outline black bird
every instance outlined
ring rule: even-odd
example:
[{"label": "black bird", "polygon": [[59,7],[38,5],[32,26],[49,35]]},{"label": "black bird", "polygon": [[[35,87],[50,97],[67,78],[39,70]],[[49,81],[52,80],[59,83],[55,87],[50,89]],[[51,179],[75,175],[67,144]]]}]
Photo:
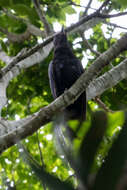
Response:
[{"label": "black bird", "polygon": [[[55,36],[54,39],[53,44],[54,42],[54,56],[53,60],[49,65],[48,71],[50,84],[51,91],[54,99],[55,99],[59,96],[64,93],[65,90],[70,88],[80,76],[84,71],[84,70],[80,61],[73,53],[71,48],[67,40],[67,36],[63,28],[62,27],[62,31]],[[65,109],[65,111],[64,111],[67,118],[68,119],[76,119],[80,121],[81,122],[85,120],[86,114],[86,92],[83,92],[77,100],[72,104]]]}]

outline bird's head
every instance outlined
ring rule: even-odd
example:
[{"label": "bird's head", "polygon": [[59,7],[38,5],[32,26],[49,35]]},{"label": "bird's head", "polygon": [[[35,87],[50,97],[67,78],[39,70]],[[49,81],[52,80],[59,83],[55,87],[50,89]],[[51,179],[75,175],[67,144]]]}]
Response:
[{"label": "bird's head", "polygon": [[55,36],[53,41],[55,49],[59,47],[67,44],[67,37],[66,32],[63,26],[61,31],[62,32],[60,32]]}]

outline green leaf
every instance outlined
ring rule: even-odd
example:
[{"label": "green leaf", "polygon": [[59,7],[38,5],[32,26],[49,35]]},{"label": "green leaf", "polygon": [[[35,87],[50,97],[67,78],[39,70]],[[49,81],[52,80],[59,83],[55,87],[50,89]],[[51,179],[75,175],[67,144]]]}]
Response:
[{"label": "green leaf", "polygon": [[10,7],[13,9],[15,9],[13,10],[22,16],[26,16],[27,17],[32,21],[35,21],[33,20],[38,19],[38,16],[35,10],[36,9],[33,9],[29,7],[24,4],[14,4]]},{"label": "green leaf", "polygon": [[80,0],[74,0],[72,1],[78,4],[80,4]]},{"label": "green leaf", "polygon": [[96,177],[94,185],[92,189],[93,190],[97,190],[101,189],[105,190],[109,189],[114,190],[116,189],[116,186],[119,181],[121,174],[123,170],[124,164],[126,163],[127,157],[127,120],[127,111],[125,114],[125,122],[122,128],[121,132],[118,137],[118,138],[115,142],[110,150],[108,155],[105,160]]},{"label": "green leaf", "polygon": [[1,40],[0,39],[0,43],[3,50],[4,51],[7,53],[8,51],[6,44]]},{"label": "green leaf", "polygon": [[124,122],[124,114],[121,110],[121,112],[116,112],[112,114],[108,114],[108,126],[109,126],[107,130],[107,135],[110,136],[114,135],[121,126],[122,128],[122,126]]},{"label": "green leaf", "polygon": [[73,8],[69,6],[65,8],[66,13],[71,14],[77,13],[76,12],[74,8],[73,10]]},{"label": "green leaf", "polygon": [[5,0],[7,1],[3,0],[0,0],[0,6],[5,7],[9,7],[11,3],[10,4],[11,0]]},{"label": "green leaf", "polygon": [[23,4],[14,4],[16,5],[13,4],[12,8],[18,13],[20,13],[18,14],[25,16],[23,15],[28,15],[31,11],[31,9],[25,5]]},{"label": "green leaf", "polygon": [[116,0],[118,1],[114,0],[115,1],[120,4],[123,8],[126,8],[127,6],[127,1],[125,0]]}]

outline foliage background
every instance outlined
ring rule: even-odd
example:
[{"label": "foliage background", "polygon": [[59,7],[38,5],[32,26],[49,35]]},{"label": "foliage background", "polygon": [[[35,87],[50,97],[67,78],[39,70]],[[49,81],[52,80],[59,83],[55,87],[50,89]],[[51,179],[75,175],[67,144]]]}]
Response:
[{"label": "foliage background", "polygon": [[[53,59],[53,49],[44,61],[33,66],[27,69],[22,70],[20,74],[10,82],[7,91],[8,100],[7,104],[2,111],[2,117],[11,120],[25,117],[37,111],[41,108],[49,104],[53,99],[50,90],[47,70],[49,62]],[[41,37],[32,35],[27,39],[20,42],[15,42],[15,43],[8,39],[7,33],[2,31],[2,29],[11,33],[17,34],[21,34],[25,32],[27,28],[26,24],[22,19],[26,19],[32,24],[43,31],[44,30],[44,26],[37,13],[31,0],[0,0],[0,40],[1,50],[6,52],[7,56],[14,56],[21,51],[22,48],[30,48],[37,44],[41,39]],[[50,123],[38,130],[38,132],[22,141],[23,144],[34,158],[42,165],[46,168],[47,171],[63,181],[68,181],[76,186],[77,182],[73,174],[74,172],[66,161],[63,155],[57,153],[57,149],[54,145],[53,123]],[[4,152],[0,157],[0,189],[4,190],[9,188],[16,189],[44,189],[34,173],[24,160],[22,154],[23,149],[16,145],[15,145]],[[123,124],[124,117],[122,112],[115,112],[125,109],[127,104],[127,81],[125,80],[114,87],[106,91],[100,98],[107,107],[115,113],[107,113],[107,131],[102,141],[92,168],[92,172],[96,172],[102,164],[104,157],[111,146],[113,141],[117,136]],[[60,0],[41,0],[40,3],[42,5],[46,19],[52,29],[55,22],[59,22],[59,24],[66,26],[66,14],[72,15],[76,13],[75,5],[72,6],[72,1]],[[107,30],[108,38],[105,37],[102,22],[94,27],[88,41],[96,50],[101,53],[107,50],[117,39],[111,37],[116,28],[108,25]],[[90,66],[97,57],[97,55],[90,51],[84,43],[80,33],[72,33],[68,38],[75,54],[81,61],[86,55],[87,59],[87,64],[86,68]],[[101,107],[94,100],[88,101],[87,120],[79,132],[78,137],[74,142],[74,150],[76,152],[88,129],[92,125],[91,116],[96,111],[101,110]],[[118,1],[112,0],[112,9],[123,12],[127,6],[126,0]],[[124,58],[126,55],[126,51],[121,56],[115,59],[111,64],[114,66],[118,65]],[[3,11],[5,9],[19,17],[22,20],[17,20],[9,16]],[[0,60],[0,66],[1,68],[6,64]],[[80,0],[73,0],[73,3],[80,4]],[[110,70],[110,66],[104,69],[103,72]],[[75,121],[72,125],[72,129],[76,127]],[[82,10],[78,15],[82,16],[83,12]],[[41,157],[42,153],[43,160]]]}]

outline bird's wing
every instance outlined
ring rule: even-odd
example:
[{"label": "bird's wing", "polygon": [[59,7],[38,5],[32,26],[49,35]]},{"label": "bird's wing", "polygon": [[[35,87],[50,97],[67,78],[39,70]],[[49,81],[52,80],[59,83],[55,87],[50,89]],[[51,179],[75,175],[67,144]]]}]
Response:
[{"label": "bird's wing", "polygon": [[80,60],[78,59],[77,58],[78,67],[81,73],[85,72],[84,71],[84,69]]},{"label": "bird's wing", "polygon": [[50,85],[51,91],[54,99],[58,98],[57,97],[56,92],[55,82],[53,72],[53,61],[51,61],[48,68],[48,73]]},{"label": "bird's wing", "polygon": [[[70,63],[70,67],[69,65],[68,70],[69,74],[70,72],[69,76],[71,80],[75,82],[81,75],[84,71],[82,64],[81,65],[80,59],[79,61],[76,57],[75,59],[72,59]],[[73,64],[71,64],[72,61]]]}]

